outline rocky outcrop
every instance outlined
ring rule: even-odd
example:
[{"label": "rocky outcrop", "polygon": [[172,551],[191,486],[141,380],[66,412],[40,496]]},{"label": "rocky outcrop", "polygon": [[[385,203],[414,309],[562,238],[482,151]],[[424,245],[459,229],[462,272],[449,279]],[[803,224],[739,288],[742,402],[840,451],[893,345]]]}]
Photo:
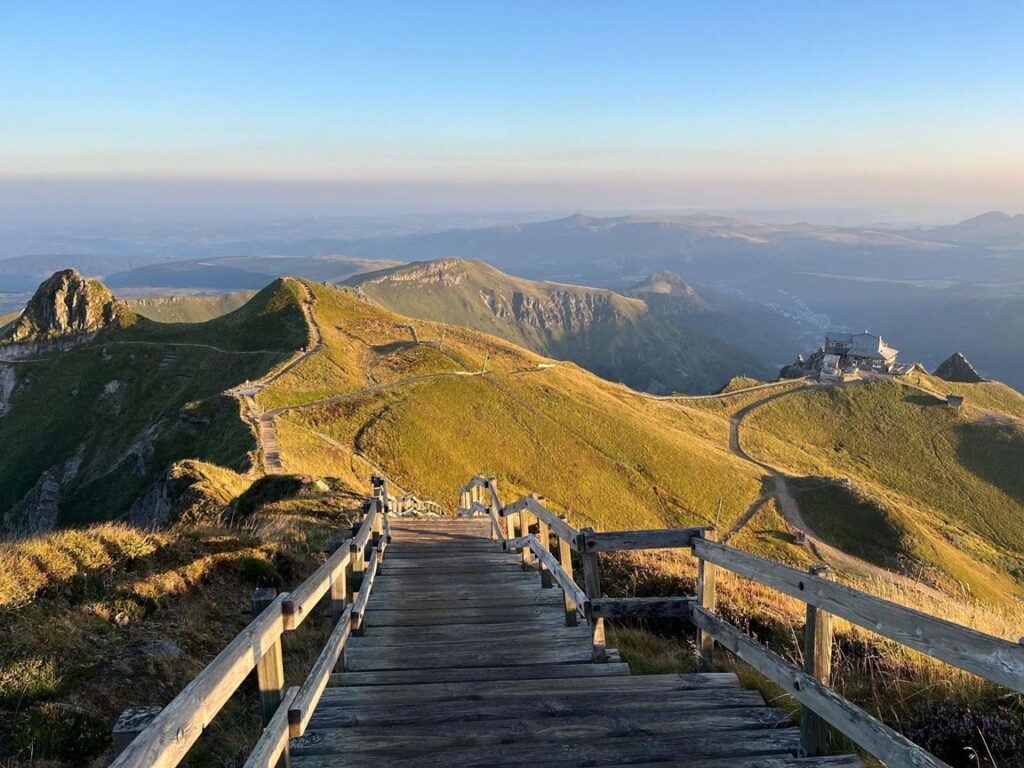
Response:
[{"label": "rocky outcrop", "polygon": [[375,284],[388,282],[399,283],[437,284],[447,287],[458,286],[466,277],[462,260],[455,258],[437,260],[420,264],[414,264],[398,270],[390,271],[379,277],[368,279],[366,283]]},{"label": "rocky outcrop", "polygon": [[985,380],[961,352],[956,352],[948,358],[936,368],[934,375],[947,381],[963,383],[979,383]]},{"label": "rocky outcrop", "polygon": [[10,508],[3,519],[3,533],[6,538],[25,538],[52,530],[57,523],[61,493],[61,486],[57,477],[51,471],[44,471],[35,485],[21,500]]},{"label": "rocky outcrop", "polygon": [[41,284],[23,312],[0,339],[0,343],[11,344],[46,341],[75,336],[94,334],[106,328],[128,324],[134,315],[125,303],[116,299],[101,282],[84,279],[76,270],[68,269],[56,273]]}]

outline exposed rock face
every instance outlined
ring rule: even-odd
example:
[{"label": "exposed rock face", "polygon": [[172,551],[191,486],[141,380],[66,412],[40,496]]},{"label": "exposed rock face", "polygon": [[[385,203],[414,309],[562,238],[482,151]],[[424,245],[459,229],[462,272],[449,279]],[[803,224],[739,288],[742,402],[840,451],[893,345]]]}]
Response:
[{"label": "exposed rock face", "polygon": [[0,419],[10,410],[11,401],[17,382],[15,367],[11,365],[5,365],[0,362]]},{"label": "exposed rock face", "polygon": [[3,532],[7,538],[23,538],[50,531],[55,527],[58,517],[58,509],[61,493],[61,486],[56,476],[49,471],[44,471],[34,487],[16,504],[10,508],[3,520]]},{"label": "exposed rock face", "polygon": [[129,510],[129,520],[135,526],[146,529],[156,529],[167,523],[174,508],[174,501],[171,496],[171,490],[166,480],[161,480],[135,502]]},{"label": "exposed rock face", "polygon": [[939,365],[935,371],[934,375],[947,381],[965,383],[979,383],[985,381],[962,353],[956,352]]},{"label": "exposed rock face", "polygon": [[452,258],[437,260],[391,272],[383,276],[366,281],[372,283],[379,283],[390,282],[394,283],[409,282],[423,284],[437,284],[448,287],[457,286],[465,279],[465,272],[461,259]]},{"label": "exposed rock face", "polygon": [[21,315],[1,339],[0,343],[17,343],[57,339],[85,334],[93,334],[107,327],[120,325],[134,315],[127,305],[117,299],[100,282],[86,280],[76,270],[68,269],[56,273],[41,284]]}]

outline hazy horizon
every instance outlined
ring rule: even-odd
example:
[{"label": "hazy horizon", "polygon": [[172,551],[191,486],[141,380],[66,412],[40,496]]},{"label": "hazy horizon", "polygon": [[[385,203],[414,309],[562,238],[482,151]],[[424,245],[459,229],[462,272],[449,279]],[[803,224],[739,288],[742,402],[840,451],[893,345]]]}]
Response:
[{"label": "hazy horizon", "polygon": [[0,127],[0,225],[208,216],[429,214],[459,212],[614,210],[796,211],[823,223],[875,222],[940,223],[992,210],[1024,211],[1024,52],[1019,45],[1024,5],[996,2],[970,7],[920,2],[802,5],[784,10],[750,2],[691,8],[656,2],[638,9],[614,4],[492,3],[470,8],[444,4],[383,3],[364,8],[312,2],[296,9],[269,4],[80,5],[57,3],[0,6],[0,96],[7,110]]}]

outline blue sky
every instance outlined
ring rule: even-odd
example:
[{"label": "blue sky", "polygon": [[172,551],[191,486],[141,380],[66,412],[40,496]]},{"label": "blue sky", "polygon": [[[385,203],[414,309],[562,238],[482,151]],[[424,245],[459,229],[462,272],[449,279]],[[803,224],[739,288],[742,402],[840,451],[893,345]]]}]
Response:
[{"label": "blue sky", "polygon": [[393,205],[414,208],[425,194],[441,205],[507,206],[539,200],[574,207],[883,204],[924,208],[1024,207],[1024,3],[810,2],[228,3],[66,3],[2,0],[0,4],[0,178],[9,184],[97,180],[155,184],[168,180],[308,183],[394,187]]}]

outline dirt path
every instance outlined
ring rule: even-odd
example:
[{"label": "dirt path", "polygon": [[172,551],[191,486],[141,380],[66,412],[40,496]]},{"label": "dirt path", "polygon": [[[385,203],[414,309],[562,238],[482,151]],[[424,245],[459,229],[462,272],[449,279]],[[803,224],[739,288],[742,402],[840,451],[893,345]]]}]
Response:
[{"label": "dirt path", "polygon": [[675,394],[671,395],[656,395],[637,391],[634,393],[646,399],[665,401],[685,401],[716,400],[771,389],[790,384],[801,382],[809,383],[814,380],[810,377],[804,377],[799,379],[783,379],[778,381],[770,382],[728,392],[700,395]]},{"label": "dirt path", "polygon": [[743,449],[741,439],[741,429],[744,419],[753,411],[775,400],[794,394],[827,387],[856,385],[857,380],[846,384],[827,384],[809,383],[805,386],[768,396],[746,406],[730,418],[730,450],[736,456],[768,473],[768,493],[757,500],[753,504],[726,535],[729,539],[741,530],[768,498],[774,498],[781,514],[788,524],[804,533],[808,548],[820,559],[832,566],[863,577],[882,579],[906,579],[902,575],[873,564],[849,554],[827,543],[814,532],[802,515],[798,504],[789,485],[790,476],[773,466],[754,458]]}]

